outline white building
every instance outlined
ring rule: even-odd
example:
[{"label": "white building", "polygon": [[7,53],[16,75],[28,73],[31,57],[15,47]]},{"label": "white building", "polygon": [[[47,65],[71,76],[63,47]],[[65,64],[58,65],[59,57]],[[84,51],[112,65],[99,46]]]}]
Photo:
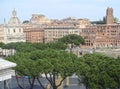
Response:
[{"label": "white building", "polygon": [[8,80],[9,79],[14,75],[15,75],[15,73],[13,69],[12,71],[12,67],[15,67],[17,65],[15,63],[5,60],[1,58],[0,59],[0,81]]},{"label": "white building", "polygon": [[9,85],[8,86],[8,82],[12,77],[13,76],[15,75],[15,72],[12,68],[16,66],[16,64],[12,62],[5,60],[1,58],[0,59],[0,89],[8,89]]},{"label": "white building", "polygon": [[7,25],[5,21],[4,22],[3,26],[1,26],[0,31],[1,36],[0,37],[0,41],[4,43],[19,42],[25,42],[26,41],[25,36],[23,32],[23,28],[21,23],[18,17],[17,16],[17,12],[14,10],[13,9],[12,16],[9,21]]}]

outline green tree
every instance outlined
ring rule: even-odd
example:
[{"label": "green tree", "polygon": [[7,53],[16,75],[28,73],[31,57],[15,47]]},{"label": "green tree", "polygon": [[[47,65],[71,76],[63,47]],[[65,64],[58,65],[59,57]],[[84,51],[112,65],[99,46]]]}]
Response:
[{"label": "green tree", "polygon": [[116,17],[114,17],[114,22],[117,23],[119,22],[119,19]]},{"label": "green tree", "polygon": [[16,78],[18,85],[21,89],[25,89],[19,82],[19,78],[17,78],[18,74],[20,76],[29,76],[28,79],[30,85],[30,89],[33,89],[34,84],[35,80],[35,79],[38,75],[38,71],[36,67],[37,65],[36,66],[36,61],[31,60],[29,57],[29,53],[18,53],[14,55],[7,58],[6,59],[10,61],[14,62],[18,65],[15,67],[16,77]]},{"label": "green tree", "polygon": [[61,38],[57,40],[66,44],[73,44],[79,46],[80,44],[84,44],[85,42],[85,41],[81,36],[74,34],[69,34],[71,35],[67,35],[62,38]]},{"label": "green tree", "polygon": [[26,20],[22,22],[24,23],[22,24],[27,24],[31,21],[28,20]]},{"label": "green tree", "polygon": [[78,68],[77,74],[85,85],[86,87],[86,89],[107,89],[105,88],[114,89],[119,89],[119,78],[120,80],[119,71],[120,67],[119,66],[120,61],[116,61],[118,62],[115,61],[118,60],[111,57],[108,57],[105,55],[97,53],[93,53],[95,54],[88,54],[84,55],[81,59],[80,57],[80,60],[83,60],[77,64]]},{"label": "green tree", "polygon": [[67,47],[68,46],[61,42],[48,42],[50,43],[46,43],[48,48],[59,50],[65,50]]},{"label": "green tree", "polygon": [[[23,53],[25,52],[20,52],[12,56],[5,58],[8,60],[16,63],[18,65],[15,68],[16,74],[22,76],[31,76],[27,79],[29,80],[30,88],[31,89],[33,89],[34,84],[35,80],[36,79],[37,79],[39,83],[43,88],[44,89],[45,89],[45,85],[44,87],[40,79],[40,78],[42,74],[45,74],[46,78],[53,88],[53,89],[57,89],[62,83],[66,77],[71,76],[74,72],[75,74],[75,69],[74,69],[75,67],[74,62],[77,58],[77,56],[73,54],[71,54],[65,51],[49,49],[45,49],[47,50],[38,50],[34,51],[27,53],[29,52]],[[58,82],[56,84],[56,81],[58,78],[58,76],[60,76],[63,78]],[[24,87],[23,87],[19,84],[19,80],[17,79],[18,84],[21,89],[24,89]],[[49,75],[50,77],[47,76]]]},{"label": "green tree", "polygon": [[106,72],[107,72],[110,77],[111,77],[114,82],[115,83],[113,83],[110,85],[111,89],[115,88],[113,89],[117,88],[115,89],[120,89],[120,58],[118,58],[116,59],[112,60],[114,59],[109,60],[106,62],[107,66]]},{"label": "green tree", "polygon": [[33,43],[21,42],[18,42],[14,43],[10,43],[6,44],[3,46],[1,47],[4,49],[14,49],[18,52],[30,52],[36,50],[36,48],[31,44]]},{"label": "green tree", "polygon": [[4,43],[0,42],[0,48],[5,45]]},{"label": "green tree", "polygon": [[[49,82],[51,85],[53,89],[57,89],[62,83],[66,77],[70,76],[74,73],[75,73],[74,59],[75,61],[77,58],[77,56],[73,54],[69,54],[69,53],[65,51],[61,51],[50,49],[46,50],[38,51],[31,53],[31,59],[34,60],[38,60],[38,66],[41,67],[37,69],[40,69],[40,72],[42,69],[42,73],[44,73],[46,77],[46,78]],[[57,84],[56,81],[58,78],[58,76],[61,76],[62,78]]]},{"label": "green tree", "polygon": [[2,46],[3,49],[14,49],[18,52],[29,52],[37,50],[44,50],[49,48],[54,49],[61,50],[65,50],[66,49],[66,45],[61,42],[57,42],[43,43],[36,43],[22,42],[18,42],[14,43],[9,43]]}]

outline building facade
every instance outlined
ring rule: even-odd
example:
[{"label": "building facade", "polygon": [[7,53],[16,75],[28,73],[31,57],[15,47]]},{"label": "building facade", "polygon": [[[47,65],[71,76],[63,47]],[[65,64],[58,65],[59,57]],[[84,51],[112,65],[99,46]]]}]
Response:
[{"label": "building facade", "polygon": [[84,18],[85,19],[79,19],[76,21],[76,25],[80,28],[85,28],[90,25],[90,21],[88,19]]},{"label": "building facade", "polygon": [[13,9],[12,16],[9,21],[8,24],[4,21],[4,24],[1,26],[0,30],[0,34],[2,34],[0,37],[0,41],[4,43],[19,42],[25,42],[26,41],[25,36],[25,34],[23,32],[23,28],[21,23],[18,17],[17,16],[17,12],[14,10]]},{"label": "building facade", "polygon": [[33,24],[37,24],[41,25],[42,24],[51,23],[51,20],[50,20],[45,17],[45,15],[35,14],[33,14],[30,20],[30,23]]},{"label": "building facade", "polygon": [[58,23],[60,24],[56,23],[51,23],[53,24],[48,24],[43,26],[44,30],[44,36],[45,42],[49,42],[58,40],[58,39],[63,37],[63,36],[71,34],[75,34],[79,35],[79,33],[80,29],[73,25],[68,23]]},{"label": "building facade", "polygon": [[115,47],[113,48],[118,47],[120,47],[120,25],[116,23],[115,24],[113,13],[113,9],[108,7],[106,11],[106,24],[98,24],[87,26],[86,28],[82,29],[82,31],[81,35],[85,38],[86,44],[84,47],[91,48],[102,48]]},{"label": "building facade", "polygon": [[85,39],[86,44],[85,46],[89,48],[89,47],[92,48],[97,48],[112,47],[120,47],[120,25],[116,24],[112,24],[114,25],[96,25],[90,26],[84,29],[82,29],[82,35]]},{"label": "building facade", "polygon": [[4,44],[4,29],[3,25],[0,25],[0,42],[3,42]]},{"label": "building facade", "polygon": [[25,27],[24,32],[26,36],[26,42],[37,43],[43,43],[44,41],[44,30],[41,28],[26,28]]}]

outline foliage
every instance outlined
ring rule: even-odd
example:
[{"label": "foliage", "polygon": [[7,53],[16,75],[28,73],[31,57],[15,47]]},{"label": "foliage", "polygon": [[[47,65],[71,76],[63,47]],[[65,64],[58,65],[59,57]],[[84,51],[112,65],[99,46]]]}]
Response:
[{"label": "foliage", "polygon": [[0,47],[1,47],[6,44],[3,44],[5,43],[0,42]]},{"label": "foliage", "polygon": [[[77,58],[77,56],[73,54],[69,54],[68,52],[64,51],[60,51],[51,49],[47,49],[47,50],[33,52],[31,53],[31,57],[29,57],[33,60],[38,60],[38,62],[37,62],[39,67],[41,67],[38,69],[42,70],[42,73],[44,73],[46,77],[46,78],[50,83],[53,88],[53,89],[57,89],[61,84],[61,83],[67,76],[71,76],[75,71],[74,66],[74,60],[78,59]],[[63,80],[62,79],[58,85],[57,86],[55,82],[57,78],[60,75],[61,76]],[[50,77],[47,76],[49,75]]]},{"label": "foliage", "polygon": [[11,43],[5,44],[1,47],[4,49],[14,49],[18,52],[31,52],[37,50],[44,50],[50,48],[60,50],[65,50],[66,49],[66,45],[60,42],[56,42],[55,44],[55,42],[47,43],[35,43],[21,42],[17,42],[15,43]]},{"label": "foliage", "polygon": [[117,23],[119,22],[119,19],[116,17],[114,17],[114,22]]},{"label": "foliage", "polygon": [[[30,56],[30,54],[28,53],[20,53],[20,52],[12,56],[5,58],[8,60],[16,63],[18,65],[15,67],[16,75],[17,77],[18,75],[21,76],[31,76],[27,79],[29,80],[30,88],[31,89],[33,89],[34,84],[35,80],[36,77],[39,76],[39,71],[38,71],[36,63],[38,61],[34,61],[29,58]],[[18,77],[17,79],[16,77],[19,87],[22,89],[24,89],[19,83]],[[30,78],[31,77],[33,78]]]},{"label": "foliage", "polygon": [[[77,58],[77,56],[73,54],[69,54],[68,52],[59,50],[47,49],[45,50],[38,50],[27,53],[22,53],[24,52],[20,53],[20,52],[10,57],[6,58],[6,59],[14,62],[18,64],[17,65],[15,68],[17,74],[23,76],[31,76],[32,78],[32,82],[29,84],[31,85],[31,89],[32,89],[32,88],[34,84],[35,78],[39,80],[39,77],[41,77],[41,74],[45,74],[46,78],[50,83],[53,88],[53,89],[57,89],[61,84],[66,77],[70,76],[75,72],[74,65],[74,60],[78,59]],[[62,80],[58,83],[60,84],[56,84],[56,81],[58,76],[61,76],[62,78]],[[47,76],[49,75],[50,77]]]},{"label": "foliage", "polygon": [[23,20],[23,24],[29,23],[29,20],[25,20],[24,22]]},{"label": "foliage", "polygon": [[[84,56],[79,58],[75,55],[71,53],[69,53],[63,50],[66,48],[66,44],[62,43],[64,41],[59,40],[58,42],[54,43],[45,43],[47,44],[41,43],[22,43],[24,42],[12,43],[6,44],[1,47],[6,48],[13,48],[17,50],[17,52],[15,55],[5,58],[8,60],[16,63],[17,65],[15,68],[17,75],[26,76],[31,76],[31,80],[30,78],[28,78],[30,85],[31,89],[33,89],[33,84],[34,86],[35,79],[37,79],[41,86],[45,89],[45,88],[40,81],[41,74],[45,74],[46,78],[49,82],[53,88],[53,89],[57,89],[61,84],[63,80],[67,77],[73,75],[75,72],[82,81],[81,82],[85,84],[86,88],[87,89],[120,89],[120,64],[120,58],[116,58],[109,57],[103,54],[98,53],[88,54],[84,55]],[[62,79],[59,83],[58,85],[56,82],[57,77],[61,75]],[[25,89],[23,88],[21,87],[21,89]],[[50,77],[47,76],[49,75]]]},{"label": "foliage", "polygon": [[61,42],[49,42],[51,43],[47,43],[48,48],[60,50],[65,50],[67,47],[67,45],[66,45]]},{"label": "foliage", "polygon": [[58,39],[59,42],[62,42],[66,44],[73,44],[74,43],[76,45],[84,44],[85,42],[85,41],[81,36],[74,34],[69,34],[71,35],[67,35],[62,38]]},{"label": "foliage", "polygon": [[2,46],[3,49],[14,49],[18,52],[30,52],[36,50],[32,45],[32,43],[22,42],[17,42],[15,43],[9,43]]},{"label": "foliage", "polygon": [[81,78],[83,83],[86,85],[86,89],[108,89],[106,88],[113,89],[119,89],[120,85],[119,86],[120,82],[120,70],[119,72],[120,68],[119,63],[120,63],[120,59],[117,59],[105,56],[105,55],[97,53],[93,53],[95,54],[87,54],[85,55],[81,58],[79,59],[82,60],[80,63],[77,64],[81,65],[78,69],[77,74],[79,77],[80,78]]},{"label": "foliage", "polygon": [[96,21],[91,21],[91,24],[106,24],[106,17],[104,16],[102,20]]},{"label": "foliage", "polygon": [[105,24],[105,23],[104,19],[103,21],[101,20],[99,21],[92,21],[91,24]]}]

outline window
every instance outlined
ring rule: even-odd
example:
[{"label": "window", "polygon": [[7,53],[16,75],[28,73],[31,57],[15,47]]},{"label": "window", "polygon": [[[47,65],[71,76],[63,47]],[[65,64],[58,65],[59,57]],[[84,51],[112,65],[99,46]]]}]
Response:
[{"label": "window", "polygon": [[15,29],[13,29],[14,34],[15,33]]},{"label": "window", "polygon": [[21,32],[21,29],[19,29],[19,32]]},{"label": "window", "polygon": [[8,29],[8,33],[10,33],[10,29]]}]

